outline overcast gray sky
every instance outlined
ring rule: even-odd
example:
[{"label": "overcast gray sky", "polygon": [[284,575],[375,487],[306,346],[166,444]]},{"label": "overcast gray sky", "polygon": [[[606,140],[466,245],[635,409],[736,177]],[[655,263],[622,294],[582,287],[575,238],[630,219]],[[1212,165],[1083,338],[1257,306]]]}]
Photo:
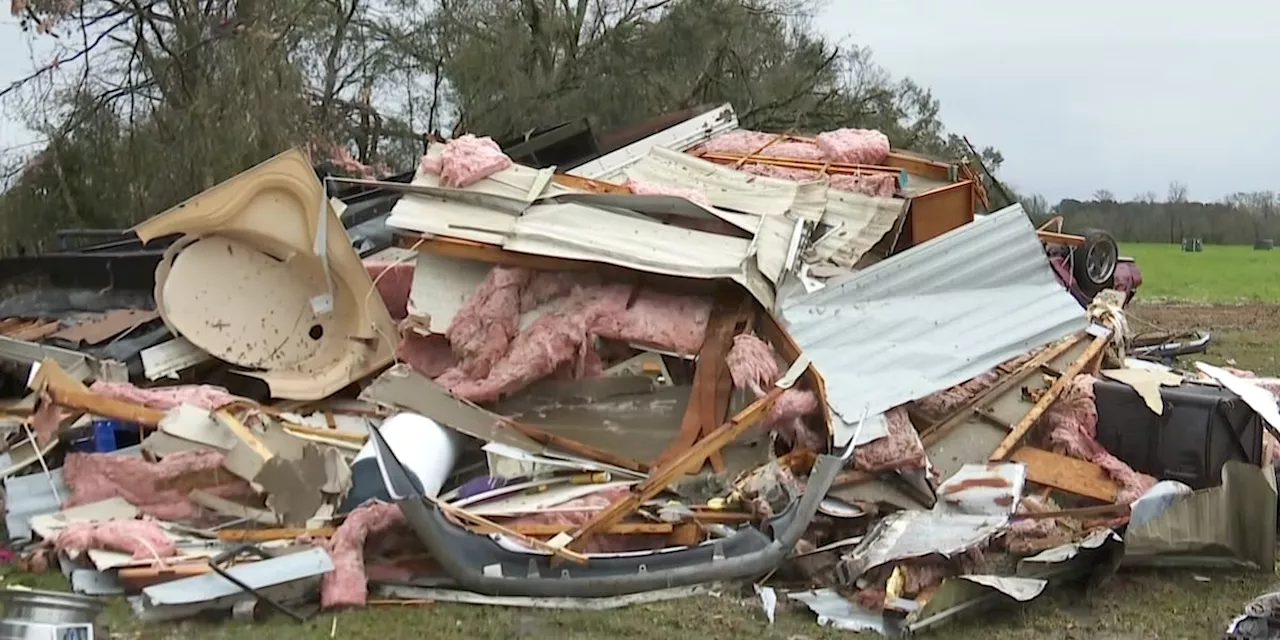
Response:
[{"label": "overcast gray sky", "polygon": [[[1170,180],[1185,180],[1193,198],[1215,199],[1229,192],[1280,188],[1280,165],[1271,154],[1280,148],[1280,126],[1273,122],[1280,96],[1276,67],[1280,60],[1280,4],[1272,0],[1218,0],[1211,2],[1140,0],[1074,0],[1068,3],[1030,2],[1026,0],[833,0],[818,22],[834,39],[872,47],[876,60],[894,74],[910,76],[932,89],[941,102],[943,121],[952,130],[967,135],[977,145],[996,145],[1007,157],[1000,175],[1019,189],[1044,194],[1052,203],[1064,197],[1085,197],[1103,187],[1124,198],[1149,189],[1163,196]],[[0,19],[0,87],[27,73],[31,67],[31,52],[13,17]],[[0,115],[0,150],[29,140],[22,127]],[[34,53],[42,64],[54,56],[46,40]]]},{"label": "overcast gray sky", "polygon": [[1085,197],[1101,187],[1123,198],[1149,189],[1164,197],[1169,180],[1185,180],[1194,199],[1215,199],[1229,192],[1280,188],[1280,124],[1275,123],[1280,98],[1280,4],[1272,0],[1216,0],[1212,2],[1141,0],[1077,0],[1061,3],[1020,0],[833,0],[819,22],[831,36],[871,47],[877,60],[892,73],[907,75],[928,86],[941,101],[943,122],[952,130],[967,135],[975,145],[995,145],[1007,158],[1000,175],[1020,189],[1039,192],[1054,202],[1063,197]]}]

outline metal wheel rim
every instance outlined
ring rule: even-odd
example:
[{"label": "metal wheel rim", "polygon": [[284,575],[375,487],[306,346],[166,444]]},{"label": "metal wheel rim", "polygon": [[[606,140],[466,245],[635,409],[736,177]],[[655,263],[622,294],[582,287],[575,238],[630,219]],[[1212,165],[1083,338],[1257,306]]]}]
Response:
[{"label": "metal wheel rim", "polygon": [[1100,284],[1106,282],[1114,272],[1116,264],[1115,253],[1111,244],[1098,243],[1090,247],[1086,259],[1086,272],[1093,283]]}]

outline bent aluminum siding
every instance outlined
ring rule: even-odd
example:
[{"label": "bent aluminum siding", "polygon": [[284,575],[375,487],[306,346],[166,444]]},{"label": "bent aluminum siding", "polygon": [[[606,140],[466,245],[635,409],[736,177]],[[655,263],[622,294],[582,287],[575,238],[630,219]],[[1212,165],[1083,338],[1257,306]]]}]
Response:
[{"label": "bent aluminum siding", "polygon": [[1009,359],[1085,328],[1087,324],[1082,308],[1056,279],[1033,227],[1020,205],[1011,206],[839,280],[812,294],[791,297],[781,302],[781,316],[788,330],[824,378],[837,432],[841,422],[855,425],[865,408],[870,416],[960,383]]}]

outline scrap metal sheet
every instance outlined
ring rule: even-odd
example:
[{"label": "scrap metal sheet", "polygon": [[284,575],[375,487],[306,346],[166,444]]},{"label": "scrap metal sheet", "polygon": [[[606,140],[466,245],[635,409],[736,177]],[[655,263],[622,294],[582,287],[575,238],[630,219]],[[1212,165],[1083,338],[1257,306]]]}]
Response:
[{"label": "scrap metal sheet", "polygon": [[780,310],[788,331],[824,377],[832,411],[845,422],[853,424],[864,413],[875,414],[963,382],[1015,357],[1087,327],[1084,310],[1056,279],[1032,224],[1017,204],[843,278],[832,280],[820,291],[783,299]]}]

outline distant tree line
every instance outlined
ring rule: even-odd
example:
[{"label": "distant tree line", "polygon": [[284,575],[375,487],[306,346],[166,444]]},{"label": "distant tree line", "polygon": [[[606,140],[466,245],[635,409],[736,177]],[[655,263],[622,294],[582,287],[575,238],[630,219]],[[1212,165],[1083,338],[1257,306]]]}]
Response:
[{"label": "distant tree line", "polygon": [[1022,196],[1020,201],[1030,216],[1039,224],[1055,216],[1062,216],[1066,231],[1077,231],[1088,228],[1106,229],[1122,242],[1165,243],[1180,243],[1183,238],[1199,238],[1209,244],[1253,244],[1259,240],[1280,238],[1280,195],[1273,191],[1236,192],[1216,202],[1190,201],[1187,197],[1187,186],[1180,182],[1172,182],[1163,200],[1153,192],[1143,193],[1128,201],[1120,201],[1108,190],[1097,190],[1089,200],[1064,199],[1053,207],[1040,195]]}]

